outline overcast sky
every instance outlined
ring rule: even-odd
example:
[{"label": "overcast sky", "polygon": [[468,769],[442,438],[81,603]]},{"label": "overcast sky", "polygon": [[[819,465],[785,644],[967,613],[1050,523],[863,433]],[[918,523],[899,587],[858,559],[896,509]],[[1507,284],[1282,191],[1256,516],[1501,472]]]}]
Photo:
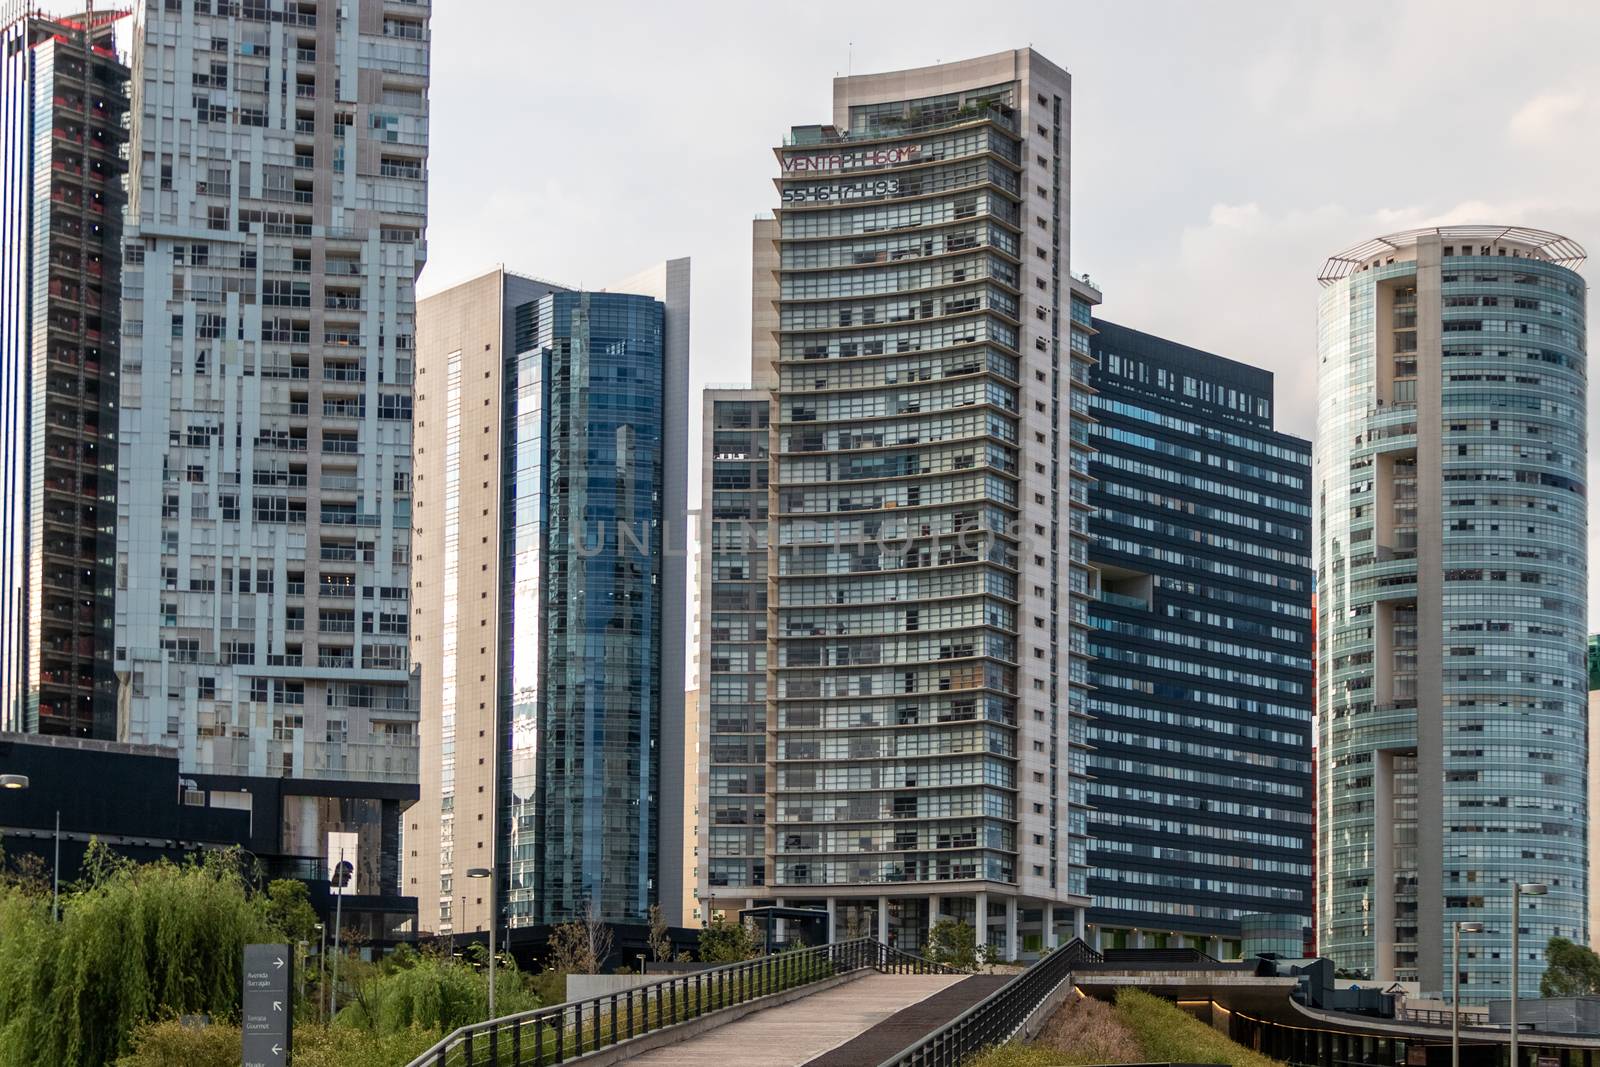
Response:
[{"label": "overcast sky", "polygon": [[671,0],[623,4],[440,0],[434,4],[429,258],[421,289],[430,293],[498,263],[564,283],[600,287],[665,257],[692,256],[694,386],[748,379],[750,219],[774,207],[772,148],[791,125],[828,121],[833,75],[899,69],[1030,45],[1073,74],[1071,265],[1103,288],[1105,317],[1276,371],[1280,429],[1310,437],[1314,427],[1316,273],[1326,255],[1374,235],[1439,222],[1519,223],[1562,232],[1600,252],[1600,5],[1544,3],[1016,3],[720,3]]}]

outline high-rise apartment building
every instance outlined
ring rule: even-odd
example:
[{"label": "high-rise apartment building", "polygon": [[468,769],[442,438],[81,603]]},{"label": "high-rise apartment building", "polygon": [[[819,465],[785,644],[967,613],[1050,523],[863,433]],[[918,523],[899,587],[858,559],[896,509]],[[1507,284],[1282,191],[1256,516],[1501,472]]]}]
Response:
[{"label": "high-rise apartment building", "polygon": [[1542,947],[1553,934],[1586,943],[1585,789],[1586,441],[1585,283],[1576,272],[1585,253],[1569,238],[1526,228],[1459,226],[1397,233],[1366,242],[1330,258],[1321,275],[1319,415],[1315,468],[1319,502],[1317,601],[1319,946],[1339,967],[1380,980],[1417,980],[1424,995],[1449,990],[1447,950],[1453,921],[1483,922],[1485,930],[1462,938],[1461,996],[1476,1002],[1508,996],[1513,885],[1544,882],[1549,895],[1522,897],[1522,996],[1535,994],[1543,969]]},{"label": "high-rise apartment building", "polygon": [[1296,946],[1312,912],[1311,443],[1274,430],[1272,373],[1096,318],[1093,367],[1092,560],[1101,573],[1102,599],[1091,606],[1089,844],[1092,942],[1107,949],[1192,944],[1231,959],[1241,947],[1241,916],[1280,915]]},{"label": "high-rise apartment building", "polygon": [[[836,79],[831,123],[795,127],[777,151],[780,210],[756,226],[752,385],[773,400],[712,393],[707,499],[717,514],[719,476],[731,479],[727,506],[739,516],[714,526],[702,554],[712,594],[701,681],[708,751],[708,892],[720,908],[758,899],[829,908],[838,929],[861,928],[906,945],[920,945],[938,917],[965,918],[1008,956],[1039,948],[1081,927],[1084,906],[1080,752],[1087,603],[1097,584],[1087,561],[1087,434],[1075,425],[1073,401],[1091,354],[1070,339],[1068,243],[1070,76],[1026,48],[937,67]],[[736,520],[747,517],[766,531],[766,634],[760,634],[759,556]],[[770,418],[767,513],[758,519],[758,421]],[[717,461],[716,435],[738,433],[747,458]]]},{"label": "high-rise apartment building", "polygon": [[589,911],[610,921],[639,922],[658,901],[676,924],[682,899],[684,760],[683,702],[689,262],[676,259],[609,292],[580,292],[498,270],[427,298],[420,304],[416,458],[416,608],[413,654],[422,667],[422,801],[408,814],[404,888],[419,897],[419,928],[439,932],[485,929],[490,917],[487,888],[464,875],[472,867],[496,869],[496,922],[514,927],[568,921]]},{"label": "high-rise apartment building", "polygon": [[765,390],[709,389],[704,392],[701,453],[699,673],[700,768],[698,880],[702,899],[719,897],[728,886],[763,887],[768,881],[766,836],[768,571],[767,521],[770,465],[770,393]]},{"label": "high-rise apartment building", "polygon": [[121,245],[128,69],[115,54],[112,14],[54,18],[28,11],[0,24],[0,561],[0,729],[113,739],[116,725],[112,622]]},{"label": "high-rise apartment building", "polygon": [[117,571],[116,650],[122,737],[177,748],[186,770],[291,776],[415,779],[417,714],[411,680],[411,462],[415,281],[423,263],[427,197],[429,4],[355,0],[162,0],[138,4],[135,27],[129,231],[126,237]]}]

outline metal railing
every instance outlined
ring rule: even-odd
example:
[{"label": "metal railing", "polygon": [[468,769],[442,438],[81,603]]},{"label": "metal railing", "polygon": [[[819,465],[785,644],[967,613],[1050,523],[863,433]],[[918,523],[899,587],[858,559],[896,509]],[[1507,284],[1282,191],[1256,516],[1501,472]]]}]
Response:
[{"label": "metal railing", "polygon": [[1074,940],[1043,957],[989,996],[939,1029],[886,1060],[879,1067],[958,1067],[971,1056],[988,1047],[1006,1042],[1015,1036],[1029,1018],[1062,982],[1070,980],[1073,968],[1085,964],[1102,962],[1101,955],[1080,940]]},{"label": "metal railing", "polygon": [[666,978],[624,990],[515,1014],[459,1028],[416,1058],[407,1067],[541,1067],[572,1062],[649,1033],[684,1024],[711,1013],[864,969],[900,974],[954,973],[947,967],[867,938],[772,954],[760,958]]}]

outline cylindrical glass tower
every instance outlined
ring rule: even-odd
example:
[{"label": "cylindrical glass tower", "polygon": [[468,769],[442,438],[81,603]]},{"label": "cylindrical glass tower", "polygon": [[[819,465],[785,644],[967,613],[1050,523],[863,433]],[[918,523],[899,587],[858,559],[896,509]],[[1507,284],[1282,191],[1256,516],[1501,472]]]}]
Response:
[{"label": "cylindrical glass tower", "polygon": [[1557,234],[1518,228],[1462,226],[1391,234],[1332,257],[1323,270],[1319,322],[1319,414],[1313,473],[1318,492],[1318,948],[1341,968],[1379,980],[1419,981],[1424,996],[1448,990],[1450,923],[1481,920],[1485,930],[1462,939],[1462,1001],[1504,998],[1509,993],[1512,887],[1515,882],[1547,882],[1550,895],[1522,899],[1522,994],[1536,994],[1550,935],[1587,943],[1585,830],[1586,398],[1583,249]]}]

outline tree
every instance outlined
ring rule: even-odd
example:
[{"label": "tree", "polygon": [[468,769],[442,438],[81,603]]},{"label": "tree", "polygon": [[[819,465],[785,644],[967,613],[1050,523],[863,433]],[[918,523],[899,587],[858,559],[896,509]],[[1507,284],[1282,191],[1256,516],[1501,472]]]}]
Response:
[{"label": "tree", "polygon": [[667,961],[672,958],[672,943],[669,936],[669,928],[664,912],[658,904],[651,904],[648,911],[649,930],[648,941],[653,960],[658,962]]},{"label": "tree", "polygon": [[752,959],[761,954],[761,949],[752,930],[742,923],[731,922],[721,915],[713,916],[712,921],[701,929],[699,936],[699,958],[704,963],[729,963]]},{"label": "tree", "polygon": [[165,1014],[205,1014],[221,1018],[237,1014],[244,944],[277,940],[279,934],[267,917],[265,896],[251,896],[241,876],[237,852],[215,852],[180,865],[165,861],[138,866],[94,844],[85,859],[86,880],[62,893],[61,922],[52,923],[50,895],[13,884],[0,887],[0,1067],[51,1064],[55,1067],[101,1067],[129,1050],[129,1035],[136,1025]]},{"label": "tree", "polygon": [[594,915],[591,904],[586,904],[582,915],[579,919],[555,926],[550,933],[548,949],[548,969],[563,974],[598,974],[613,951],[614,934],[610,927]]},{"label": "tree", "polygon": [[1540,993],[1542,997],[1562,997],[1581,996],[1600,993],[1600,957],[1591,949],[1563,937],[1552,936],[1546,945],[1546,969],[1540,981]]},{"label": "tree", "polygon": [[266,914],[268,921],[282,933],[285,939],[292,944],[302,941],[309,942],[316,939],[315,928],[319,920],[316,911],[309,903],[308,889],[305,883],[294,879],[276,879],[268,883],[266,890]]},{"label": "tree", "polygon": [[966,922],[944,917],[936,922],[930,932],[924,954],[928,959],[962,971],[976,971],[979,961],[978,950],[974,928]]}]

